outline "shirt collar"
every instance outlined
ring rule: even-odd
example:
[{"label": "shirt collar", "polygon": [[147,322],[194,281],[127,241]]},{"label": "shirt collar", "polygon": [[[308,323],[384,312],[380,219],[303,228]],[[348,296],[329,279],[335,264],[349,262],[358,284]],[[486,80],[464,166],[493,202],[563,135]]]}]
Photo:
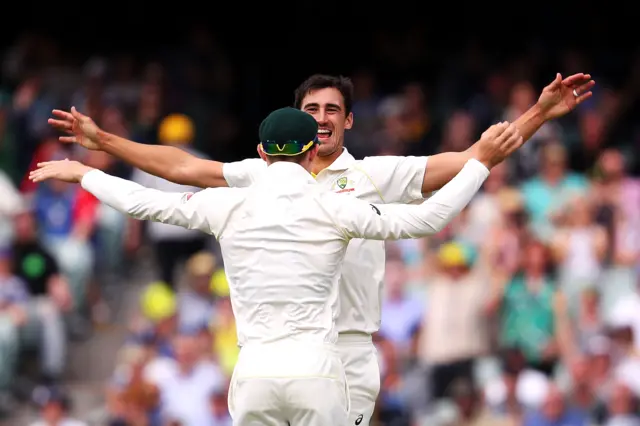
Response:
[{"label": "shirt collar", "polygon": [[297,163],[285,161],[279,161],[269,165],[267,168],[267,174],[269,177],[280,178],[302,182],[315,183],[315,181],[310,173]]},{"label": "shirt collar", "polygon": [[332,171],[343,171],[347,169],[353,165],[356,161],[354,157],[349,153],[347,149],[343,147],[343,151],[339,157],[330,165],[325,169]]}]

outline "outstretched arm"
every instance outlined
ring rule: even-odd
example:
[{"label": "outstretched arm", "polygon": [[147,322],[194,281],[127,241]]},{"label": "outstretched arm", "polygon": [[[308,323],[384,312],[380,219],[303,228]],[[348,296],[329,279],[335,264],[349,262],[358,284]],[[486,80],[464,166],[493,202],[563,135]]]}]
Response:
[{"label": "outstretched arm", "polygon": [[100,130],[98,134],[99,143],[104,151],[148,173],[176,183],[203,188],[216,187],[227,187],[222,171],[223,163],[215,161],[199,158],[181,149],[172,146],[150,145],[135,142]]},{"label": "outstretched arm", "polygon": [[49,124],[61,131],[66,132],[69,136],[61,136],[60,141],[68,143],[77,143],[89,149],[96,150],[102,150],[150,174],[155,175],[176,183],[204,188],[213,187],[223,187],[227,185],[223,175],[223,163],[199,158],[188,153],[176,147],[149,145],[134,142],[102,130],[95,124],[91,118],[79,112],[73,106],[70,112],[59,110],[53,110],[54,117],[48,120]]},{"label": "outstretched arm", "polygon": [[144,187],[136,183],[109,175],[99,170],[88,167],[76,161],[63,160],[44,163],[39,164],[39,169],[31,172],[30,179],[39,181],[52,178],[70,182],[79,182],[85,190],[93,194],[102,202],[123,213],[140,220],[148,220],[180,226],[189,229],[196,229],[209,234],[213,234],[213,221],[210,206],[215,206],[220,200],[216,201],[212,199],[214,189],[203,190],[197,193],[170,193]]},{"label": "outstretched arm", "polygon": [[339,195],[327,194],[333,197],[340,197],[340,200],[335,200],[336,205],[334,219],[346,238],[360,238],[380,240],[390,240],[419,238],[438,233],[469,203],[489,175],[489,169],[477,160],[471,158],[458,174],[437,193],[426,201],[419,205],[407,205],[389,204],[382,206],[376,206],[354,198],[346,202]]},{"label": "outstretched arm", "polygon": [[437,193],[420,205],[403,205],[393,204],[380,207],[355,199],[340,204],[336,194],[330,193],[327,197],[327,204],[331,204],[333,221],[342,231],[346,239],[355,238],[377,239],[375,240],[419,238],[439,232],[469,203],[489,175],[489,170],[503,160],[522,145],[523,140],[514,124],[509,125],[505,122],[491,127],[486,131],[479,143],[478,159],[470,159],[458,174]]},{"label": "outstretched arm", "polygon": [[[595,84],[590,75],[579,73],[571,76],[563,80],[560,74],[557,74],[555,80],[544,89],[536,104],[518,118],[514,122],[525,142],[531,138],[541,127],[546,122],[565,115],[574,109],[580,104],[592,96],[591,89]],[[461,170],[468,160],[476,155],[476,143],[464,152],[448,152],[430,156],[425,170],[422,191],[426,195],[441,188]],[[574,90],[578,94],[578,98],[574,94]]]}]

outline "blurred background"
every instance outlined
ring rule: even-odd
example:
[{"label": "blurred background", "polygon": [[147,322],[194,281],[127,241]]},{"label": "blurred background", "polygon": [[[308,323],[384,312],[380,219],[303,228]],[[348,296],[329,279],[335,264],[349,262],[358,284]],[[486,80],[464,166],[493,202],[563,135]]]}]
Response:
[{"label": "blurred background", "polygon": [[[640,50],[634,35],[625,35],[634,22],[605,11],[537,4],[540,9],[492,16],[477,5],[417,13],[412,8],[303,4],[276,13],[272,5],[255,5],[256,23],[246,18],[248,7],[206,17],[162,7],[140,10],[104,8],[96,19],[87,9],[42,10],[27,21],[9,18],[2,30],[0,104],[0,423],[11,425],[30,425],[209,426],[231,425],[225,402],[228,384],[238,351],[224,271],[216,241],[201,234],[129,221],[77,187],[53,181],[36,186],[24,179],[37,162],[68,157],[140,183],[153,179],[104,154],[60,145],[46,122],[52,108],[77,107],[107,131],[150,145],[180,140],[183,147],[215,160],[232,161],[255,156],[258,123],[270,110],[293,103],[293,89],[312,73],[345,74],[355,83],[354,128],[346,134],[346,147],[358,158],[370,155],[426,155],[467,149],[491,123],[514,119],[535,103],[540,90],[556,76],[589,71],[597,82],[594,98],[561,120],[546,124],[511,160],[493,171],[477,198],[445,231],[430,239],[389,243],[381,330],[376,336],[382,371],[382,389],[373,424],[395,426],[434,425],[617,426],[640,425],[640,296],[638,292],[640,264],[640,121]],[[178,371],[197,366],[186,379]]]}]

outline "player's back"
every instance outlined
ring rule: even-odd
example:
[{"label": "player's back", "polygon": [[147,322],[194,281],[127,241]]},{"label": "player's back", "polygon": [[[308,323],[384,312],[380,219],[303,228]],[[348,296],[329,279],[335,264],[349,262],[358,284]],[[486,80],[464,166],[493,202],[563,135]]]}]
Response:
[{"label": "player's back", "polygon": [[229,281],[240,344],[273,342],[285,339],[332,343],[338,338],[334,325],[337,315],[338,283],[346,242],[342,234],[333,224],[330,214],[321,203],[322,189],[300,165],[282,162],[271,165],[261,181],[249,188],[235,189],[242,192],[242,198],[233,206],[233,211],[219,239],[222,248],[227,276]]}]

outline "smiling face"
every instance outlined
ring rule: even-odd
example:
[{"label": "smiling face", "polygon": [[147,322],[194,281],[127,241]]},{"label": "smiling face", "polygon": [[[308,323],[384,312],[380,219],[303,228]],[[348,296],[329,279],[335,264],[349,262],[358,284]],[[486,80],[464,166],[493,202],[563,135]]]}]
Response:
[{"label": "smiling face", "polygon": [[347,113],[344,100],[342,95],[338,89],[331,87],[308,91],[302,100],[301,105],[301,109],[314,117],[318,123],[318,137],[320,144],[318,155],[322,157],[331,155],[341,151],[344,143],[344,131],[352,127],[353,119],[353,113]]}]

